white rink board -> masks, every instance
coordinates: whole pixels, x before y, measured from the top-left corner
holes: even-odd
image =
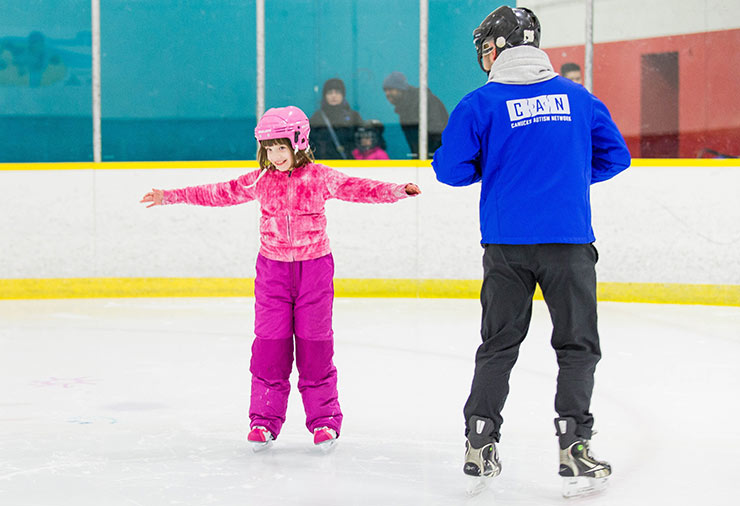
[[[258,205],[251,203],[229,208],[208,208],[179,205],[148,209],[138,201],[151,187],[172,188],[230,180],[247,170],[231,169],[39,170],[3,171],[0,258],[0,278],[205,277],[253,277],[258,244]],[[736,167],[641,167],[632,167],[614,179],[592,186],[593,221],[601,257],[597,267],[600,282],[716,284],[740,284],[740,199],[740,170]],[[430,167],[340,168],[349,175],[402,183],[418,182],[424,195],[394,204],[370,205],[330,201],[327,205],[329,233],[336,262],[336,278],[480,279],[481,254],[477,207],[480,186],[453,188],[438,183]]]

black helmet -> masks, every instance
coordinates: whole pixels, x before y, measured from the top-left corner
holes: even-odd
[[[541,27],[538,19],[532,11],[526,8],[511,8],[507,6],[501,6],[489,14],[473,32],[474,44],[476,48],[479,64],[485,72],[482,63],[482,56],[493,50],[492,46],[483,47],[485,42],[492,39],[495,47],[497,56],[504,50],[508,48],[523,45],[539,46]]]
[[[361,142],[363,138],[372,138],[371,147],[379,146],[383,149],[385,149],[385,142],[383,137],[384,127],[383,123],[376,119],[369,119],[358,126],[355,132],[355,141],[358,148],[362,150]]]

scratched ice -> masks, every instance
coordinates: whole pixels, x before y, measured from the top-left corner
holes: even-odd
[[[473,357],[478,341],[479,304],[476,300],[338,299],[335,305],[336,360],[345,422],[337,451],[326,456],[314,449],[296,389],[292,393],[286,426],[270,452],[253,454],[246,443],[253,299],[124,299],[120,300],[0,301],[0,504],[12,506],[251,505],[456,505],[460,504],[561,505],[552,409],[556,367],[549,341],[549,317],[543,304],[536,301],[531,329],[512,377],[501,446],[503,473],[482,496],[466,499],[462,471],[462,410],[472,374]],[[600,322],[604,357],[599,366],[593,407],[599,432],[593,442],[595,453],[611,462],[615,471],[609,490],[590,504],[612,505],[664,503],[673,506],[735,504],[734,469],[740,455],[739,415],[740,308],[600,303]]]

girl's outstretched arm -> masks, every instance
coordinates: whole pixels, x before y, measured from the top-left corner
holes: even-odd
[[[153,190],[145,195],[141,202],[152,202],[150,206],[183,203],[194,205],[221,207],[234,205],[251,201],[256,198],[256,189],[251,184],[258,178],[259,170],[241,176],[234,180],[226,182],[196,186],[173,190]]]
[[[421,193],[419,187],[413,183],[405,184],[396,184],[363,178],[351,177],[328,167],[324,167],[327,186],[331,197],[350,202],[367,203],[391,203],[410,196],[415,196]]]

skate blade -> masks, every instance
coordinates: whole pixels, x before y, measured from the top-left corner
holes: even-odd
[[[564,477],[563,480],[562,495],[566,498],[571,498],[585,496],[595,494],[601,492],[607,487],[609,477],[593,478],[581,476],[579,477]]]
[[[250,444],[253,452],[255,453],[259,453],[267,450],[272,446],[273,442],[272,440],[268,440],[270,441],[262,442],[257,442],[249,441]]]
[[[488,487],[491,477],[475,476],[466,475],[467,480],[466,493],[469,496],[474,496],[479,494]]]
[[[316,444],[316,448],[317,446],[323,454],[327,454],[332,452],[336,447],[337,443],[337,439],[332,439]]]

